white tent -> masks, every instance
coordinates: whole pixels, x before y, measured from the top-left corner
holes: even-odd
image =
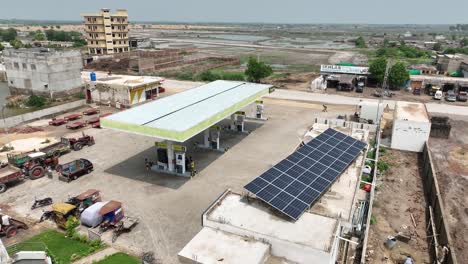
[[[96,203],[92,205],[83,211],[80,218],[81,224],[86,225],[84,226],[94,227],[98,225],[102,222],[102,217],[99,213],[100,209],[108,202],[96,202]]]

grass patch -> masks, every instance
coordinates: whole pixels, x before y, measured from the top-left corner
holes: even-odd
[[[37,250],[32,246],[38,243],[42,243],[45,244],[48,250],[55,261],[54,263],[67,264],[75,260],[89,255],[100,249],[106,247],[102,244],[93,246],[91,243],[81,242],[67,237],[62,233],[52,230],[48,230],[17,244],[8,247],[7,250],[10,255],[19,251],[32,250]]]
[[[372,215],[370,220],[370,224],[373,225],[377,224],[377,221],[376,217]]]
[[[139,264],[140,262],[141,261],[137,258],[121,252],[110,255],[106,257],[102,260],[97,262],[93,262],[93,264]]]

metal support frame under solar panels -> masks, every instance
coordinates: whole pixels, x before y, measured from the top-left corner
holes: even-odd
[[[357,157],[367,144],[344,134],[333,129],[329,128],[318,136],[303,146],[299,148],[293,153],[270,169],[243,187],[248,191],[256,195],[256,197],[262,200],[296,221],[302,214],[306,210],[315,202],[330,188],[333,183],[347,168]]]

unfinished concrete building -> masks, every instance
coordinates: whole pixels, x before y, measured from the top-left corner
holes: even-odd
[[[64,96],[81,92],[83,85],[81,78],[82,62],[82,57],[80,51],[76,50],[64,51],[59,51],[51,49],[39,48],[33,49],[8,49],[3,52],[9,87],[11,94],[34,94],[52,98]]]

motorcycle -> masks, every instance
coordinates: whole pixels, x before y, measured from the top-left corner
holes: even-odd
[[[39,223],[43,222],[43,221],[52,219],[54,212],[52,211],[44,211],[41,217],[38,222]]]
[[[31,206],[31,210],[33,210],[37,208],[47,206],[52,204],[53,202],[52,198],[48,197],[46,198],[37,200],[39,199],[35,198],[34,204]]]

